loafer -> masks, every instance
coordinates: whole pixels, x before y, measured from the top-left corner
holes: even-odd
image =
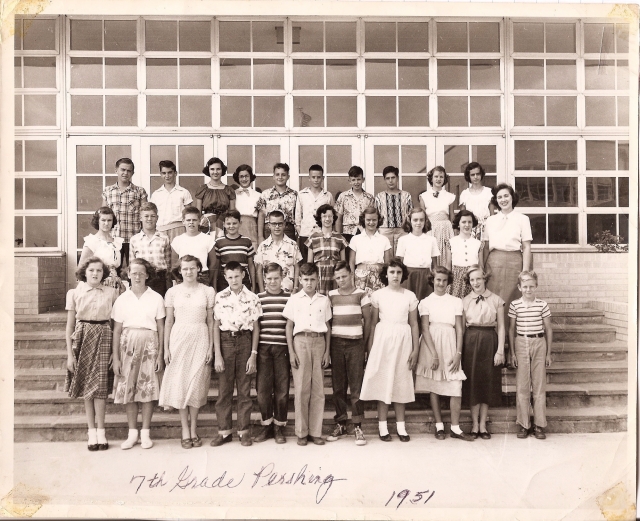
[[[543,427],[535,426],[534,433],[534,437],[541,440],[546,439],[546,435]]]
[[[446,437],[445,431],[443,430],[437,430],[435,434],[435,438],[438,440],[444,440]]]
[[[306,446],[308,442],[307,437],[298,437],[297,441],[297,445],[302,446]]]
[[[99,445],[97,444],[91,444],[87,446],[87,447],[89,451],[94,452],[99,450]]]
[[[474,437],[469,434],[467,434],[463,432],[459,434],[453,431],[450,432],[450,436],[451,438],[460,439],[466,441],[474,441]]]
[[[273,424],[268,424],[270,425],[263,426],[261,430],[257,436],[253,440],[254,442],[259,443],[263,442],[270,438],[274,437],[274,429]]]
[[[275,442],[278,444],[282,444],[286,443],[286,439],[283,433],[282,432],[282,427],[278,425],[277,424],[274,428],[274,434]]]
[[[410,437],[407,433],[407,435],[404,435],[398,434],[398,436],[401,442],[408,442],[410,441]]]
[[[181,441],[181,445],[183,449],[190,449],[193,447],[193,443],[191,438],[186,438],[188,439],[182,439]]]
[[[193,447],[201,447],[202,445],[202,440],[199,436],[195,436],[197,437],[191,439]]]
[[[217,447],[230,442],[232,441],[232,435],[230,434],[226,436],[218,435],[211,441],[210,445],[214,447]]]
[[[388,433],[385,435],[383,435],[379,434],[379,438],[383,441],[388,442],[392,441],[392,438],[390,434]]]
[[[316,445],[323,445],[325,444],[325,440],[321,437],[317,437],[311,436],[309,435],[308,439],[314,443]]]
[[[517,438],[521,439],[525,439],[529,436],[530,432],[530,430],[521,426],[520,425],[517,434]]]
[[[470,432],[470,435],[474,440],[478,438],[479,434],[478,432],[472,432],[474,431]]]
[[[252,445],[252,441],[250,435],[248,434],[244,434],[246,435],[241,435],[240,438],[241,446],[250,446]]]
[[[480,438],[484,440],[488,440],[491,439],[491,434],[488,432],[480,432],[479,435]]]
[[[109,446],[108,442],[106,443],[98,444],[98,450],[103,451],[108,450]]]

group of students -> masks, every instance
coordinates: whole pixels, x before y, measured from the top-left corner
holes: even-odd
[[[115,403],[125,404],[130,432],[121,448],[152,447],[149,431],[154,404],[180,411],[183,448],[202,446],[197,430],[198,410],[208,402],[212,365],[218,376],[218,434],[210,443],[215,447],[231,441],[233,390],[237,389],[237,432],[243,446],[251,445],[251,377],[255,373],[262,428],[253,441],[272,439],[283,444],[291,373],[294,379],[295,429],[298,445],[323,444],[324,370],[331,363],[336,426],[327,440],[332,442],[346,435],[348,401],[351,405],[356,445],[367,444],[362,429],[365,400],[378,401],[379,439],[392,441],[387,425],[388,405],[394,405],[397,435],[402,442],[410,439],[405,427],[405,404],[415,401],[415,391],[430,392],[438,439],[446,438],[438,396],[451,396],[451,437],[466,440],[491,438],[487,428],[488,407],[502,405],[501,368],[505,361],[506,306],[510,320],[508,342],[511,361],[517,368],[517,407],[518,437],[545,438],[545,367],[551,363],[552,332],[548,305],[535,297],[538,276],[530,269],[530,225],[512,215],[518,196],[509,185],[483,188],[484,170],[473,162],[464,174],[471,185],[452,224],[452,195],[443,188],[449,179],[441,166],[428,172],[429,190],[420,196],[421,208],[413,208],[410,195],[398,189],[398,168],[386,167],[383,172],[388,190],[373,197],[362,190],[363,172],[357,165],[349,170],[350,189],[336,199],[323,189],[323,172],[319,164],[310,167],[310,187],[298,193],[288,188],[288,165],[274,165],[275,186],[254,197],[248,185],[256,178],[247,164],[233,173],[239,189],[209,183],[196,193],[195,207],[188,192],[176,184],[176,167],[169,160],[159,163],[164,184],[147,203],[144,190],[132,184],[133,163],[125,158],[115,163],[119,181],[103,193],[103,204],[91,222],[99,232],[86,238],[77,273],[80,283],[67,293],[67,390],[71,397],[84,397],[87,414],[89,451],[108,449],[104,425],[107,396],[113,391]],[[470,435],[459,428],[462,399],[471,407],[472,427]],[[213,157],[202,171],[218,182],[226,167]],[[506,266],[497,266],[493,250],[521,259]],[[535,430],[529,423],[530,386],[533,390]],[[142,430],[137,431],[138,403],[142,404]],[[486,281],[497,279],[499,290],[492,292]],[[256,202],[235,206],[246,195]],[[135,209],[142,231],[134,232]],[[478,203],[487,189],[492,200]],[[126,268],[117,269],[127,252]],[[121,279],[127,274],[129,289]]]

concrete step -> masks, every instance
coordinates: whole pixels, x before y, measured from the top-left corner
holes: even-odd
[[[553,328],[553,336],[554,342],[576,342],[599,343],[608,343],[616,340],[616,331],[614,327],[603,324],[556,324]]]
[[[623,407],[627,405],[628,397],[628,386],[626,382],[605,382],[603,383],[552,383],[546,385],[546,400],[547,408],[592,407]],[[516,401],[516,385],[506,385],[503,403],[508,406],[515,407]]]
[[[628,366],[626,361],[597,361],[595,362],[554,362],[550,368],[546,370],[547,383],[597,383],[615,382],[626,383],[628,380]],[[516,371],[512,369],[507,369],[505,375],[503,372],[503,384],[510,385],[515,385]]]
[[[552,323],[557,324],[602,324],[604,319],[604,313],[603,311],[586,308],[579,309],[552,309],[551,312]]]
[[[560,408],[549,410],[547,416],[549,433],[596,432],[617,432],[626,430],[627,419],[626,407],[591,407],[587,408]],[[15,418],[14,431],[14,441],[19,442],[52,441],[79,441],[86,440],[86,417],[78,415],[72,416],[23,416]],[[177,411],[154,414],[152,422],[152,437],[158,439],[174,438],[177,444],[181,434],[180,423]],[[495,408],[490,410],[490,418],[489,429],[494,433],[516,433],[515,408]],[[408,433],[433,433],[435,419],[430,411],[407,411],[406,422]],[[125,414],[107,414],[106,422],[107,436],[116,448],[118,441],[125,440],[128,429]],[[199,435],[207,439],[205,443],[217,433],[217,422],[214,414],[200,414],[198,419]],[[377,411],[366,411],[363,426],[364,432],[369,435],[377,435]],[[333,426],[333,412],[325,411],[323,418],[323,434],[328,434]],[[469,431],[471,422],[469,411],[462,411],[460,423],[464,430]],[[290,437],[294,436],[294,414],[289,412],[285,434]],[[253,434],[258,430],[259,414],[252,412]],[[394,415],[390,410],[390,431],[395,432]],[[446,412],[442,418],[447,424],[450,420],[449,416]],[[234,427],[236,418],[234,413]]]
[[[42,350],[48,349],[53,350],[66,350],[65,334],[65,330],[63,326],[62,330],[58,329],[45,331],[14,332],[14,347],[16,352],[23,350],[33,349]]]
[[[67,311],[61,311],[35,315],[17,315],[14,319],[14,332],[51,331],[60,330],[65,331],[67,316]]]

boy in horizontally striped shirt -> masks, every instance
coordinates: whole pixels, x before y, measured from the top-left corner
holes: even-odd
[[[290,367],[288,347],[286,337],[286,328],[287,320],[283,317],[282,312],[291,294],[281,289],[283,274],[282,267],[276,263],[267,263],[264,268],[264,283],[266,291],[258,294],[263,313],[259,319],[260,331],[257,366],[257,399],[261,414],[262,431],[254,438],[254,442],[261,442],[271,438],[275,438],[276,443],[285,443],[286,439],[282,431],[286,427],[289,396],[290,376]]]
[[[228,262],[235,261],[240,263],[244,271],[243,283],[246,288],[255,293],[255,268],[253,260],[255,253],[251,239],[240,234],[239,230],[241,218],[239,211],[235,210],[227,210],[223,216],[224,228],[225,232],[223,236],[218,238],[215,243],[216,264],[213,269],[214,273],[213,286],[216,291],[220,291],[228,286],[224,274],[224,269]]]
[[[370,300],[366,292],[355,287],[351,270],[348,262],[340,261],[336,264],[334,275],[338,288],[329,292],[333,315],[330,350],[332,365],[333,398],[336,409],[336,426],[326,441],[335,441],[346,435],[347,407],[347,388],[349,386],[356,445],[365,445],[366,441],[361,428],[361,423],[364,418],[364,403],[359,399],[364,374],[365,348],[369,334]]]
[[[546,417],[546,368],[552,363],[551,352],[553,333],[551,323],[551,314],[547,303],[535,297],[538,284],[538,275],[533,271],[524,271],[519,274],[518,288],[523,296],[519,299],[512,301],[508,310],[510,348],[513,362],[517,369],[516,378],[516,403],[518,430],[517,437],[524,440],[531,432],[529,412],[530,396],[530,388],[533,392],[534,427],[533,434],[538,439],[545,439]]]

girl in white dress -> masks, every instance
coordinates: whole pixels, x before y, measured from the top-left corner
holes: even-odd
[[[461,192],[459,199],[459,208],[471,211],[475,216],[478,222],[474,227],[472,231],[472,237],[482,241],[482,234],[484,230],[484,224],[487,218],[492,215],[496,207],[491,204],[492,192],[490,188],[483,185],[483,181],[485,177],[485,170],[478,162],[470,162],[465,169],[464,178],[471,185]]]
[[[455,217],[453,223],[453,228],[457,229],[461,232],[449,241],[451,252],[452,262],[453,282],[449,287],[447,292],[461,299],[471,292],[471,288],[466,281],[466,274],[468,267],[477,264],[481,265],[482,256],[480,254],[482,246],[481,241],[472,237],[472,230],[477,226],[478,222],[475,216],[471,211],[462,209]]]
[[[408,274],[407,269],[398,258],[393,258],[381,272],[380,279],[388,286],[372,293],[371,298],[372,310],[371,322],[374,332],[369,338],[367,349],[368,359],[365,371],[360,398],[364,400],[378,400],[379,436],[382,441],[392,441],[387,426],[388,405],[393,404],[396,416],[397,433],[401,441],[406,442],[410,440],[405,427],[405,404],[415,400],[412,372],[417,362],[419,333],[417,309],[418,303],[414,293],[401,287]]]
[[[437,241],[440,254],[437,261],[437,265],[444,266],[450,269],[451,265],[450,251],[448,243],[450,238],[453,237],[453,230],[451,222],[453,218],[453,207],[452,205],[455,200],[455,195],[447,191],[444,187],[448,182],[449,178],[445,170],[442,166],[436,166],[428,173],[427,177],[430,187],[419,196],[420,206],[424,209],[431,224],[431,230],[429,233],[435,237]]]
[[[461,367],[463,333],[462,326],[463,307],[461,299],[445,293],[452,280],[452,273],[445,268],[440,266],[433,270],[433,279],[434,293],[420,302],[418,310],[421,317],[421,326],[422,336],[416,374],[416,390],[430,392],[431,407],[436,421],[436,439],[445,440],[444,425],[441,414],[439,396],[450,396],[451,424],[451,437],[473,442],[472,437],[462,432],[459,426],[462,390],[462,382],[466,377]]]

